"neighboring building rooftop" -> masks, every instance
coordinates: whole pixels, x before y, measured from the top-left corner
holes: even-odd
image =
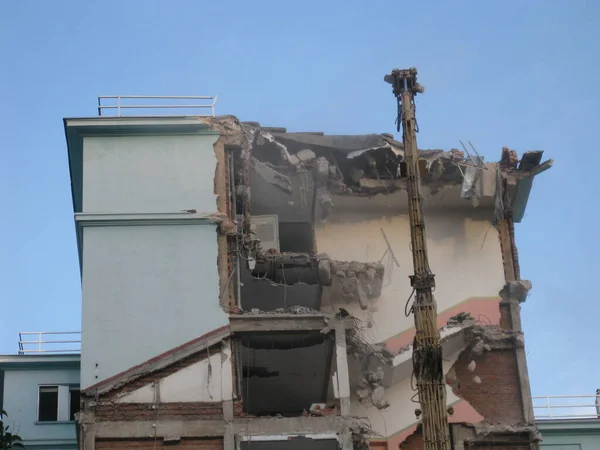
[[[81,332],[77,331],[61,332],[55,332],[19,332],[18,351],[19,355],[47,353],[59,353],[63,354],[74,353],[80,353],[81,349]]]
[[[568,395],[546,396],[534,396],[533,401],[537,427],[542,436],[541,450],[556,450],[560,449],[577,450],[598,450],[600,440],[600,395]]]

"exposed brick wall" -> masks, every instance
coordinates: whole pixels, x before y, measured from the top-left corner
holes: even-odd
[[[402,450],[424,450],[424,444],[423,437],[420,431],[416,431],[416,432],[407,437],[405,441],[400,444],[399,448]],[[399,450],[397,449],[389,449],[392,450]]]
[[[507,303],[503,304],[501,303],[499,307],[500,311],[500,320],[499,324],[502,329],[508,330],[512,328],[511,325],[511,317],[510,304]]]
[[[126,450],[130,449],[143,450],[154,450],[158,448],[169,448],[173,450],[192,450],[196,449],[209,450],[223,450],[223,443],[222,439],[183,439],[177,444],[170,443],[165,445],[162,438],[155,439],[138,439],[96,440],[95,446],[96,450]]]
[[[523,421],[517,365],[514,349],[505,349],[488,351],[475,358],[476,366],[474,371],[469,371],[468,366],[471,360],[470,351],[463,352],[453,367],[456,379],[454,390],[457,395],[467,401],[472,407],[489,421],[493,423],[516,424]],[[475,376],[479,377],[481,383],[479,384],[474,381]]]
[[[195,363],[206,359],[211,356],[220,352],[221,347],[220,344],[207,349],[203,350],[195,354],[191,355],[164,368],[140,377],[109,393],[100,397],[101,399],[106,398],[113,398],[118,395],[136,390],[146,385],[159,380]]]
[[[213,419],[222,419],[223,415],[222,403],[217,403],[180,402],[176,403],[160,403],[156,409],[154,404],[148,403],[111,403],[97,404],[95,408],[96,421],[123,421],[146,420],[153,420],[157,417],[162,419],[169,418],[184,420],[194,420],[200,418],[208,420]]]

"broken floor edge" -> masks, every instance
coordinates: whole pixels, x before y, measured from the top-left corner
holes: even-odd
[[[340,434],[348,431],[357,422],[358,418],[334,416],[312,417],[235,419],[230,421],[213,419],[206,420],[114,421],[87,421],[84,414],[79,423],[86,428],[86,432],[91,431],[97,438],[104,439],[127,438],[145,438],[159,436],[197,437],[216,437],[223,436],[228,430],[238,436],[299,435],[309,435],[329,433]]]

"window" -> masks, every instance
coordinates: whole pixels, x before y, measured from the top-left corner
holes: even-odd
[[[69,420],[75,421],[75,414],[80,411],[80,391],[79,387],[70,387],[70,403],[69,416]]]
[[[59,385],[43,386],[39,386],[38,399],[38,422],[75,421],[75,414],[79,412],[80,406],[79,400],[80,396],[79,386]]]
[[[58,421],[58,386],[40,386],[39,391],[39,406],[38,410],[39,414],[38,421]]]

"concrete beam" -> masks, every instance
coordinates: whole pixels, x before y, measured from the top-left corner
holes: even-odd
[[[354,322],[348,319],[344,320],[334,319],[327,315],[321,314],[308,315],[290,314],[245,314],[240,315],[230,315],[230,328],[233,333],[246,332],[292,331],[320,331],[329,328],[333,328],[337,322],[341,323],[342,329],[349,329],[354,326]]]
[[[349,416],[351,412],[349,374],[347,356],[346,335],[342,322],[335,323],[336,361],[336,370],[338,385],[338,393],[340,400],[340,408],[342,416]]]
[[[296,435],[317,434],[340,433],[347,428],[346,421],[341,417],[332,415],[321,417],[304,417],[282,418],[260,418],[238,419],[233,422],[234,433],[241,436],[280,435]]]
[[[230,422],[222,420],[178,420],[98,422],[88,425],[89,436],[100,439],[148,438],[156,436],[162,437],[167,436],[184,438],[189,437],[205,437],[228,436],[231,442],[231,435],[249,436],[272,435],[301,435],[312,434],[341,433],[348,428],[347,420],[338,416],[331,415],[322,417],[265,418],[236,419]]]
[[[162,420],[158,421],[138,421],[98,422],[89,426],[95,435],[96,439],[143,438],[148,438],[156,436],[199,437],[209,437],[224,436],[226,427],[224,420]]]

